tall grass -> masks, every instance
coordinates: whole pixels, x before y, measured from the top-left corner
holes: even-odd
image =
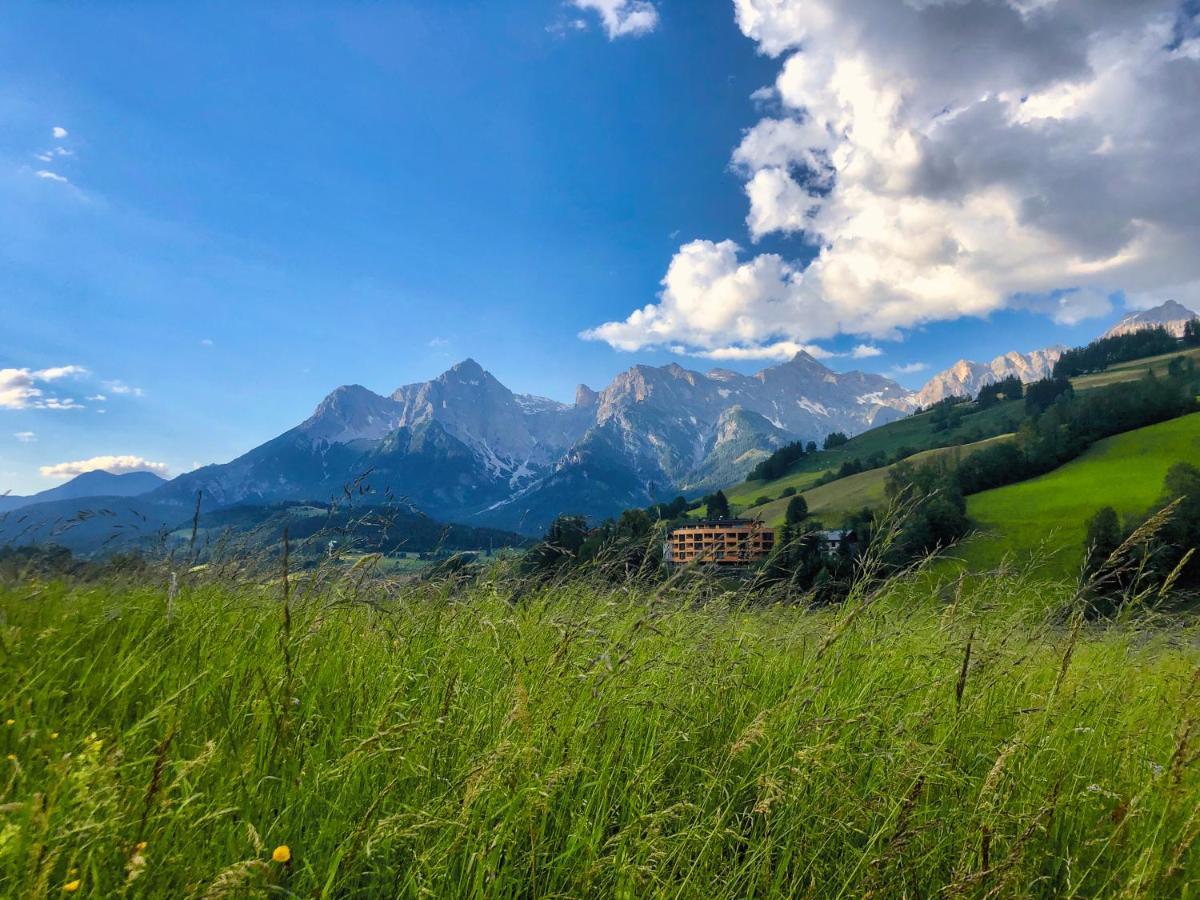
[[[568,582],[510,598],[501,580],[465,586],[387,583],[358,573],[324,574],[251,582],[181,580],[166,618],[168,585],[27,583],[0,588],[0,756],[0,896],[56,896],[78,881],[78,896],[219,897],[223,896],[758,897],[1195,896],[1200,890],[1200,773],[1200,655],[1192,626],[1177,622],[1103,626],[1049,615],[1071,597],[1009,571],[930,588],[928,579],[900,580],[838,608],[746,607],[736,592],[699,602],[683,590]],[[281,844],[291,851],[287,863],[271,858]]]

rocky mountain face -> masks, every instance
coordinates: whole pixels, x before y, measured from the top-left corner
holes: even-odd
[[[718,369],[703,375],[674,364],[662,367],[633,366],[600,392],[580,385],[574,405],[512,392],[474,361],[466,360],[429,382],[405,385],[386,398],[359,386],[344,386],[329,394],[307,421],[228,464],[206,467],[180,477],[151,495],[154,502],[186,509],[200,492],[206,510],[236,504],[351,497],[373,502],[404,499],[439,519],[479,523],[537,533],[557,514],[574,511],[598,517],[688,492],[710,489],[738,479],[763,457],[792,439],[818,440],[833,431],[856,433],[907,414],[913,407],[912,395],[887,378],[858,372],[836,373],[803,352],[788,362],[749,376]]]
[[[1176,337],[1182,337],[1187,322],[1200,316],[1195,312],[1174,301],[1167,301],[1156,307],[1127,315],[1105,333],[1103,337],[1113,337],[1155,327],[1165,327],[1167,331]]]
[[[1024,383],[1038,381],[1051,375],[1054,365],[1062,355],[1063,347],[1053,347],[1027,353],[1011,352],[995,358],[990,363],[979,363],[963,360],[931,378],[915,396],[916,403],[924,408],[952,396],[974,397],[985,386],[1015,375]]]

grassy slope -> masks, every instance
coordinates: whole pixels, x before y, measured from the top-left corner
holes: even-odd
[[[901,584],[872,603],[813,612],[795,607],[739,608],[623,587],[608,592],[567,584],[511,605],[487,585],[473,593],[354,584],[359,572],[293,603],[285,619],[277,589],[183,583],[173,624],[164,619],[163,573],[142,587],[23,585],[0,588],[0,724],[0,863],[0,897],[57,896],[77,878],[84,897],[398,897],[1197,896],[1200,855],[1194,844],[1200,775],[1185,738],[1200,713],[1195,681],[1197,634],[1183,622],[1163,636],[1133,628],[1065,629],[1045,625],[1047,603],[1065,596],[1014,580],[982,579],[950,607]],[[290,863],[271,861],[278,845],[290,847]],[[987,834],[990,868],[981,859],[980,834]]]
[[[866,507],[877,508],[885,503],[885,490],[887,475],[891,467],[884,467],[844,478],[802,492],[811,515],[831,527],[839,526],[847,516]],[[925,451],[909,458],[908,462],[919,465],[944,457],[965,456],[1000,441],[1012,440],[1012,435],[1005,435],[966,445]],[[778,525],[783,523],[790,498],[784,498],[748,510],[747,515],[761,518],[769,524]]]
[[[1165,376],[1171,360],[1179,356],[1189,357],[1200,363],[1200,347],[1117,364],[1099,373],[1077,377],[1071,380],[1077,390],[1087,390],[1127,381],[1135,381],[1145,376],[1146,372],[1152,370],[1158,376]]]
[[[1044,476],[975,495],[968,499],[968,514],[986,533],[966,542],[957,552],[972,569],[994,565],[1010,552],[1020,555],[1042,550],[1058,551],[1048,563],[1050,572],[1064,576],[1072,574],[1081,563],[1086,520],[1105,504],[1113,507],[1123,516],[1142,514],[1160,494],[1164,476],[1171,465],[1179,461],[1200,461],[1200,414],[1195,414],[1133,431],[1098,442],[1081,457]]]
[[[966,416],[960,428],[949,432],[934,433],[930,425],[931,413],[924,413],[899,420],[857,435],[848,444],[834,450],[821,452],[807,457],[786,476],[772,481],[741,482],[726,489],[725,493],[735,507],[746,509],[761,495],[777,498],[785,488],[794,487],[799,491],[805,491],[828,470],[836,470],[845,460],[865,459],[876,453],[890,456],[903,447],[921,451],[935,448],[940,444],[964,443],[1005,433],[1022,416],[1022,404],[1018,402],[999,405],[988,410]]]

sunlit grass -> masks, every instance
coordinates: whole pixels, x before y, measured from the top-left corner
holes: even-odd
[[[1101,440],[1076,459],[1043,476],[968,497],[968,514],[981,533],[955,550],[975,570],[996,565],[1009,554],[1020,560],[1054,551],[1044,564],[1054,577],[1069,577],[1082,566],[1087,521],[1103,506],[1111,506],[1123,517],[1142,516],[1161,494],[1164,477],[1174,463],[1200,459],[1200,414],[1193,414]]]
[[[707,600],[632,586],[558,585],[511,602],[502,584],[467,588],[360,581],[358,571],[340,579],[302,581],[284,606],[282,584],[182,584],[169,624],[159,585],[13,585],[0,592],[0,747],[0,896],[56,896],[78,880],[77,896],[252,896],[271,890],[298,896],[1011,896],[1188,896],[1200,882],[1200,778],[1195,770],[1200,702],[1195,632],[1189,624],[1090,626],[1052,614],[1071,599],[1071,586],[1035,586],[1018,575],[981,577],[965,589],[897,584],[838,608],[747,607],[737,593]]]

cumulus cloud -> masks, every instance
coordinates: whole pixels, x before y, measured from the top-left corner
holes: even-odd
[[[35,433],[31,431],[24,431],[20,432],[14,433],[14,437],[18,442],[25,443],[31,443],[36,442],[37,438]]]
[[[624,349],[675,345],[711,352],[722,347],[810,342],[842,333],[889,339],[921,324],[1015,308],[1035,309],[1066,325],[1111,310],[1111,294],[1196,296],[1200,290],[1200,180],[1194,176],[1200,138],[1200,16],[1177,0],[907,0],[735,0],[736,23],[763,53],[781,60],[775,84],[756,96],[767,111],[732,152],[731,167],[744,180],[749,237],[793,236],[800,263],[773,253],[740,257],[731,242],[694,242],[681,248],[670,265],[659,301],[584,334]],[[698,255],[708,257],[703,270],[720,276],[674,284],[672,272],[696,267]]]
[[[101,470],[114,474],[122,474],[139,471],[149,471],[164,477],[168,477],[168,466],[161,462],[153,462],[137,455],[101,455],[89,459],[59,463],[54,465],[40,467],[40,472],[43,477],[54,479],[70,478],[87,472]]]
[[[69,136],[69,132],[64,127],[56,125],[52,129],[52,136],[56,139],[63,139]]]
[[[88,373],[84,366],[68,365],[36,370],[25,368],[0,368],[0,409],[26,409],[35,408],[58,409],[75,409],[81,407],[74,401],[46,395],[45,386],[51,382]]]
[[[883,355],[883,350],[874,345],[860,344],[853,349],[850,354],[852,358],[859,359],[878,357]]]
[[[647,0],[571,0],[571,5],[581,10],[596,12],[609,39],[614,40],[620,37],[645,35],[655,30],[659,21],[658,11],[655,5]]]
[[[700,355],[757,347],[760,359],[784,355],[802,341],[783,339],[794,331],[791,323],[800,318],[808,319],[812,326],[805,337],[831,337],[838,329],[837,312],[807,288],[802,272],[776,254],[762,254],[749,261],[740,260],[740,248],[731,241],[715,242],[700,240],[684,245],[670,264],[658,302],[633,312],[625,321],[608,323],[582,333],[582,338],[603,341],[618,349],[632,351],[648,345],[674,345],[692,348]]]

